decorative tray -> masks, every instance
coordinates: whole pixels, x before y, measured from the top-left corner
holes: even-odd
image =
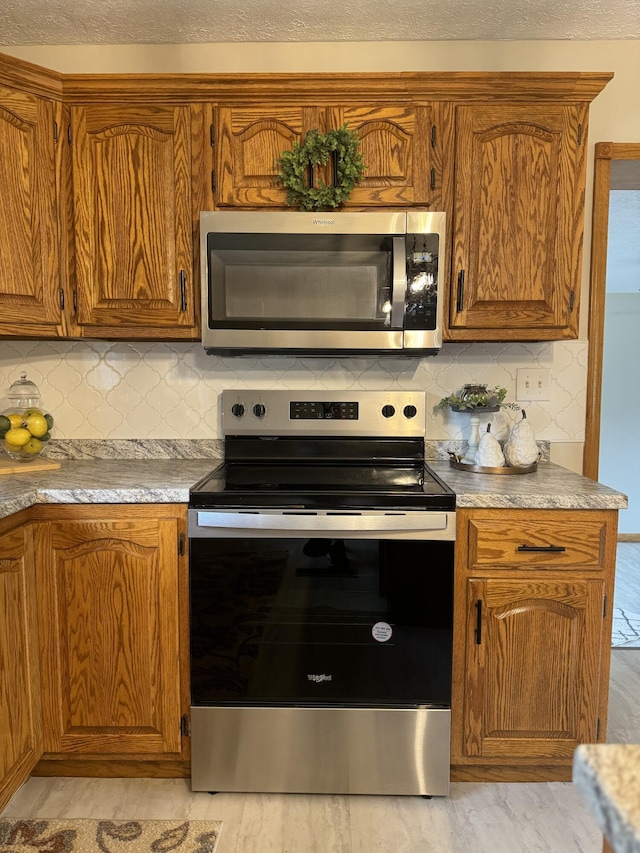
[[[506,475],[511,475],[532,473],[537,470],[538,465],[537,461],[528,466],[523,466],[519,467],[513,466],[494,467],[477,465],[463,462],[461,456],[448,450],[450,457],[450,466],[456,469],[469,472],[478,473]]]

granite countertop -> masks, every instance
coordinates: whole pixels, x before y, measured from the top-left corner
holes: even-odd
[[[573,780],[615,853],[640,853],[640,745],[612,744],[579,745],[574,754]]]
[[[28,462],[24,474],[1,475],[0,480],[0,519],[37,503],[188,503],[190,487],[217,467],[223,460],[214,458],[128,459],[61,460],[61,468],[53,471],[28,473]],[[613,489],[590,480],[552,463],[539,463],[538,470],[532,474],[508,476],[470,473],[452,469],[446,461],[430,461],[429,466],[456,493],[457,507],[597,509],[619,509],[627,507],[627,498]]]

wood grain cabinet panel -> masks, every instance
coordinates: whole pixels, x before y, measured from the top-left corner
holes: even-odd
[[[11,530],[0,532],[0,811],[34,768],[42,752],[42,735],[38,657],[38,645],[35,606],[34,568],[27,525],[20,525]]]
[[[591,569],[604,571],[607,554],[606,547],[606,518],[592,518],[588,512],[568,521],[555,511],[539,511],[534,514],[524,513],[514,519],[508,518],[502,519],[491,514],[473,518],[470,523],[469,534],[469,570],[480,570],[484,567],[510,567],[519,568],[544,567],[552,571],[560,569]]]
[[[605,740],[606,730],[617,525],[617,510],[459,509],[457,513],[455,568],[452,709],[452,776],[455,780],[542,781],[570,779],[574,748],[580,743]]]
[[[38,595],[43,687],[44,753],[110,758],[116,756],[181,757],[182,747],[180,721],[185,709],[184,666],[181,656],[181,601],[184,608],[186,567],[178,552],[178,537],[184,521],[165,507],[93,508],[63,514],[60,519],[35,524],[34,533],[38,557]]]
[[[522,580],[510,581],[505,579],[469,580],[467,601],[466,668],[463,749],[465,756],[543,763],[559,759],[570,762],[578,744],[597,740],[597,698],[603,625],[604,581],[557,580],[529,576]]]
[[[326,107],[262,105],[256,106],[225,106],[218,109],[214,135],[217,142],[217,206],[249,207],[286,206],[286,189],[279,184],[277,162],[283,151],[291,150],[295,143],[302,143],[308,131],[316,127],[322,134],[345,125],[358,134],[366,169],[364,175],[343,207],[394,206],[419,205],[443,210],[445,193],[450,192],[451,104],[439,103],[428,106],[400,105],[339,105]],[[314,169],[314,182],[331,184],[333,177],[331,164]]]
[[[189,106],[95,104],[73,107],[71,129],[73,169],[74,243],[76,287],[76,321],[82,335],[149,338],[196,338],[196,313],[197,289],[194,283],[193,241],[196,231],[197,214],[192,192],[192,147],[191,114]]]
[[[480,104],[456,107],[455,199],[453,232],[452,285],[448,338],[452,340],[539,340],[577,337],[583,230],[587,118],[587,104]]]
[[[2,250],[2,262],[0,266],[0,335],[55,337],[64,333],[64,307],[65,295],[61,278],[60,229],[58,205],[58,185],[60,170],[58,164],[58,137],[61,119],[60,106],[55,102],[0,85],[0,184],[2,195],[0,210],[0,246]]]

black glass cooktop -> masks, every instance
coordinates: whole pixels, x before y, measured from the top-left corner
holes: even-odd
[[[361,442],[351,448],[335,447],[331,447],[335,458],[329,458],[326,447],[317,448],[314,457],[307,442],[298,454],[290,445],[285,455],[282,446],[274,446],[269,458],[253,458],[249,444],[244,447],[250,452],[240,459],[237,447],[231,450],[231,459],[204,478],[191,489],[190,502],[191,507],[268,507],[332,509],[357,508],[455,510],[455,495],[425,464],[420,454],[416,457],[413,444],[407,444],[405,453],[389,454],[389,443],[368,447]]]

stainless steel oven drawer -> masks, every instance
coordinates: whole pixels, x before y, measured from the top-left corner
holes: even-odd
[[[447,795],[449,791],[450,749],[450,710],[445,708],[209,707],[192,706],[192,790],[212,791],[359,794],[413,795]]]

